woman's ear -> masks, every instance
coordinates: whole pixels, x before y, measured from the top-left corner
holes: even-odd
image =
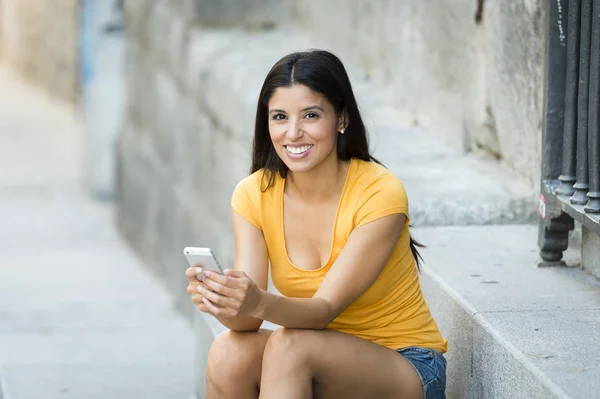
[[[337,130],[340,131],[343,129],[347,129],[348,125],[348,118],[346,110],[344,109],[340,115],[339,119],[338,120],[338,125]]]

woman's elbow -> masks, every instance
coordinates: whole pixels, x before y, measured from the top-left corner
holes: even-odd
[[[259,330],[262,324],[262,320],[247,320],[240,319],[236,320],[220,320],[223,325],[232,331],[239,332],[255,332]]]
[[[316,323],[314,329],[319,330],[324,330],[334,321],[337,316],[339,312],[336,312],[333,306],[329,301],[325,301],[324,311],[322,315]]]

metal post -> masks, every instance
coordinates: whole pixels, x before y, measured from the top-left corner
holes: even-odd
[[[589,125],[588,129],[589,145],[588,149],[589,167],[589,191],[587,194],[589,201],[585,208],[585,212],[592,213],[600,213],[600,0],[594,0],[592,11],[592,30],[590,63],[589,108]]]
[[[547,35],[545,65],[544,110],[544,120],[542,134],[542,175],[538,244],[542,261],[539,266],[562,265],[563,251],[568,247],[568,232],[573,229],[573,219],[568,215],[562,212],[561,205],[553,193],[558,182],[557,178],[561,171],[561,156],[563,148],[563,134],[566,126],[565,95],[567,81],[567,53],[569,44],[578,49],[578,29],[567,30],[567,15],[570,6],[580,0],[550,0],[543,3],[547,8]],[[578,64],[569,60],[572,75],[574,70],[571,98],[571,110],[573,141],[576,116],[572,115],[576,111],[574,106],[577,94],[577,74]],[[574,16],[578,16],[578,5],[576,8]],[[575,36],[574,40],[569,33]],[[579,59],[577,54],[574,59]]]
[[[578,107],[577,142],[576,167],[576,174],[577,180],[574,186],[575,192],[569,201],[573,204],[580,205],[585,205],[588,200],[587,196],[588,188],[588,142],[587,138],[588,130],[589,82],[590,69],[591,27],[592,0],[582,0],[581,9],[581,26],[580,49],[579,80]]]
[[[548,25],[546,52],[544,99],[544,117],[542,133],[542,180],[556,179],[561,173],[561,165],[560,161],[563,145],[563,134],[565,119],[566,56],[567,40],[567,14],[568,0],[549,0]]]
[[[562,165],[562,172],[559,178],[561,185],[556,191],[556,194],[570,196],[574,193],[573,185],[576,181],[575,172],[575,157],[577,134],[577,100],[578,96],[579,50],[580,25],[581,9],[580,11],[581,0],[571,0],[568,4],[568,22],[567,26],[566,87],[563,148]]]

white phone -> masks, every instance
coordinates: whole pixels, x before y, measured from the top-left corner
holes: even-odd
[[[196,277],[200,280],[202,279],[205,270],[209,270],[218,273],[223,274],[223,271],[213,252],[210,248],[192,247],[185,247],[184,250],[184,254],[190,266],[193,267],[201,265],[203,272]]]

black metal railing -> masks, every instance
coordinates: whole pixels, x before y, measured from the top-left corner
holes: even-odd
[[[542,147],[542,181],[540,199],[540,226],[539,243],[542,265],[562,264],[563,251],[567,248],[569,231],[573,229],[575,220],[594,233],[600,235],[600,0],[549,0],[545,78],[545,103]]]

